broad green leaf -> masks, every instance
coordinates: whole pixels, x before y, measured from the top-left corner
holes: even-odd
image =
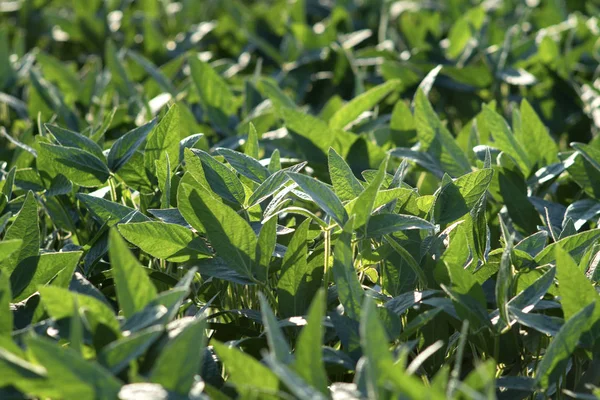
[[[286,365],[290,364],[293,360],[290,347],[284,334],[280,328],[277,319],[266,298],[262,293],[259,293],[260,308],[262,316],[262,320],[270,350],[276,360]]]
[[[61,146],[76,148],[86,151],[105,163],[106,159],[102,151],[102,148],[95,142],[82,134],[59,127],[55,125],[45,124],[45,128],[52,134]]]
[[[591,165],[593,165],[596,170],[600,171],[600,150],[599,150],[592,146],[587,144],[574,142],[570,145],[577,150]]]
[[[279,190],[283,188],[290,179],[286,172],[298,172],[307,164],[304,162],[282,170],[276,171],[265,180],[254,192],[250,197],[247,204],[251,207],[261,202]]]
[[[227,116],[234,114],[238,106],[237,102],[228,84],[210,65],[200,60],[195,56],[191,56],[188,60],[191,70],[191,76],[198,92],[205,106],[217,110]]]
[[[40,242],[39,225],[39,221],[37,203],[34,193],[29,191],[21,208],[15,220],[7,230],[4,238],[4,242],[15,240],[22,240],[19,250],[11,252],[12,254],[0,262],[0,269],[4,273],[11,274],[20,262],[27,258],[37,256],[39,252]]]
[[[10,336],[13,329],[13,313],[10,307],[12,300],[12,294],[9,276],[4,273],[0,272],[0,336]]]
[[[115,141],[111,147],[107,158],[108,166],[112,172],[118,172],[133,156],[152,130],[156,124],[156,120],[153,120],[148,123],[132,130],[128,132]]]
[[[12,239],[0,241],[0,263],[8,258],[14,253],[20,250],[22,247],[23,240],[19,239]]]
[[[389,344],[389,338],[379,318],[373,299],[366,295],[362,304],[362,311],[360,317],[360,340],[362,349],[367,359],[368,363],[366,372],[367,386],[368,393],[370,398],[381,398],[384,392],[384,388],[389,372],[388,368],[393,368],[393,358],[388,348]],[[403,372],[403,366],[398,365],[399,372]]]
[[[279,380],[275,374],[268,368],[252,357],[233,347],[229,347],[212,339],[211,342],[228,375],[227,381],[235,385],[237,391],[243,395],[273,394],[279,390]]]
[[[279,314],[283,317],[301,316],[305,314],[312,298],[321,285],[321,279],[322,273],[311,266],[307,261],[307,237],[311,220],[307,218],[298,226],[288,246],[282,262],[279,280],[277,284],[278,302],[278,308]]]
[[[536,382],[541,388],[546,389],[551,382],[555,381],[562,372],[566,366],[568,359],[576,349],[581,335],[587,331],[592,326],[593,322],[594,309],[598,307],[598,303],[594,302],[589,304],[584,308],[580,310],[570,318],[566,322],[561,328],[548,347],[536,370]]]
[[[522,171],[523,175],[528,176],[533,165],[527,152],[523,148],[511,130],[504,118],[490,107],[484,104],[482,114],[482,120],[485,124],[487,129],[491,134],[494,141],[493,146],[499,149],[514,158]],[[524,133],[528,135],[531,133]]]
[[[307,383],[290,368],[278,360],[271,353],[265,357],[265,362],[287,387],[290,392],[300,400],[325,400],[329,398],[318,391]]]
[[[44,365],[50,382],[55,389],[59,390],[64,398],[90,398],[111,400],[117,397],[121,382],[108,371],[96,363],[85,360],[71,349],[62,347],[55,343],[43,338],[33,336],[26,339],[26,345],[36,361]]]
[[[356,321],[360,319],[361,304],[365,295],[357,276],[357,272],[354,267],[353,256],[353,252],[351,243],[353,228],[353,218],[351,218],[344,227],[335,244],[334,251],[334,260],[332,269],[333,273],[334,281],[336,285],[339,299],[344,308],[344,313],[350,318]]]
[[[399,81],[391,80],[379,85],[360,95],[354,98],[339,109],[337,111],[329,120],[329,127],[336,129],[343,129],[357,118],[364,112],[369,110],[379,103],[385,97],[399,86]]]
[[[281,108],[278,112],[280,116],[284,121],[286,127],[296,133],[303,138],[307,140],[314,146],[316,150],[321,150],[324,154],[334,143],[339,133],[340,129],[334,129],[329,127],[326,122],[309,114],[304,113],[294,108]],[[316,155],[310,154],[306,155],[313,157]]]
[[[172,181],[171,174],[171,168],[170,159],[167,153],[166,158],[160,160],[156,160],[155,163],[156,176],[158,180],[158,186],[161,193],[161,207],[164,209],[169,208],[171,204],[171,185]]]
[[[109,177],[110,173],[105,162],[87,151],[72,147],[67,147],[43,143],[39,143],[39,152],[37,161],[38,169],[46,172],[52,177],[61,174],[79,186],[88,187],[95,187],[103,185]]]
[[[534,308],[535,306],[543,297],[548,291],[552,285],[556,274],[556,267],[552,267],[529,286],[519,293],[508,302],[508,307],[510,311],[515,308],[522,311],[524,310],[528,311]]]
[[[332,182],[335,193],[337,194],[340,200],[345,201],[351,200],[359,196],[364,189],[361,183],[354,175],[351,169],[342,157],[332,148],[330,148],[328,154],[328,163],[330,178]]]
[[[568,252],[571,257],[578,263],[582,256],[589,246],[597,242],[600,237],[600,229],[593,229],[593,230],[582,232],[562,239],[549,245],[542,250],[535,256],[535,260],[538,265],[542,265],[554,262],[556,259],[556,248],[559,247]]]
[[[244,150],[245,154],[257,160],[259,156],[259,152],[258,133],[253,123],[249,123],[249,128],[247,140],[246,139]]]
[[[349,214],[354,216],[354,223],[357,229],[362,227],[367,224],[372,213],[376,198],[386,175],[386,170],[388,162],[387,158],[380,166],[375,178],[357,198]]]
[[[277,218],[272,218],[263,224],[258,237],[256,252],[256,259],[257,261],[254,265],[254,275],[262,282],[266,282],[269,273],[271,258],[276,247],[277,235],[276,237],[277,223]]]
[[[579,230],[589,220],[594,218],[600,214],[600,201],[595,200],[591,199],[582,199],[584,200],[579,200],[572,203],[568,206],[564,218],[564,222],[570,218],[573,220],[575,230]]]
[[[312,199],[322,209],[341,226],[345,225],[348,218],[347,212],[339,199],[327,185],[315,179],[298,173],[288,172],[288,176],[296,182]]]
[[[458,178],[452,182],[443,186],[437,195],[434,206],[434,222],[440,224],[444,224],[455,221],[467,213],[471,211],[478,201],[485,193],[492,179],[493,171],[489,168],[469,173]]]
[[[157,359],[150,374],[150,380],[155,383],[159,383],[165,388],[186,397],[194,382],[195,376],[200,370],[206,339],[204,334],[205,326],[204,320],[198,319],[194,319],[187,324],[175,337],[170,339]]]
[[[477,37],[480,30],[485,20],[485,11],[483,7],[479,6],[470,9],[453,24],[448,33],[448,39],[450,43],[449,47],[447,49],[447,54],[450,59],[455,59],[459,57],[466,47],[467,49],[472,38]]]
[[[406,215],[382,213],[383,214],[377,214],[370,217],[367,227],[366,237],[371,238],[389,234],[400,231],[415,229],[432,229],[435,227],[431,223],[421,218],[410,215]]]
[[[224,204],[218,202],[207,193],[199,190],[185,183],[181,183],[182,192],[191,206],[195,216],[201,223],[205,230],[209,240],[219,257],[226,261],[231,269],[246,277],[253,278],[252,273],[256,255],[255,253],[257,238],[249,224],[238,214],[232,209]],[[192,221],[188,221],[193,225]]]
[[[600,319],[600,297],[593,285],[586,277],[584,273],[577,265],[566,250],[559,245],[555,247],[557,276],[559,284],[560,299],[565,319],[568,320],[585,307],[592,303],[597,304],[591,319],[592,323]]]
[[[193,149],[191,151],[201,160],[206,181],[214,192],[225,200],[235,204],[244,204],[246,194],[245,193],[243,185],[233,171],[223,164],[219,162],[207,153],[201,150]]]
[[[537,163],[538,167],[551,164],[557,161],[558,147],[537,114],[527,100],[523,99],[520,106],[521,130],[515,132],[517,139],[523,146],[532,163]]]
[[[215,151],[224,157],[227,161],[238,173],[260,184],[262,183],[271,175],[267,168],[263,166],[255,159],[243,153],[238,152],[225,148],[219,148]]]
[[[132,222],[142,222],[149,221],[150,219],[135,209],[102,198],[83,193],[77,193],[76,196],[92,214],[97,221],[101,224],[106,224],[110,227],[121,221]]]
[[[128,248],[126,243],[116,229],[112,228],[109,234],[109,255],[111,262],[117,297],[121,308],[125,317],[128,318],[142,309],[157,296],[157,290],[144,270],[142,266]]]
[[[111,78],[116,87],[119,92],[119,94],[125,97],[132,97],[136,96],[135,89],[131,80],[125,68],[123,62],[118,55],[116,47],[112,40],[108,40],[105,47],[105,56],[106,64],[111,73]]]
[[[502,254],[496,282],[495,292],[497,305],[499,310],[499,313],[505,324],[509,324],[510,322],[508,311],[508,302],[511,296],[513,280],[513,270],[511,258],[512,250],[512,240],[505,243],[505,247]]]
[[[201,238],[195,235],[191,230],[179,225],[175,224],[153,221],[149,222],[119,224],[118,229],[121,234],[129,242],[155,257],[174,262],[183,262],[200,259],[212,254]]]
[[[67,286],[83,253],[79,251],[71,252],[43,253],[38,256],[30,257],[22,261],[10,275],[11,287],[13,298],[13,302],[18,302],[25,299],[35,293],[38,289],[38,287],[47,284],[57,277],[52,284],[56,286]],[[59,279],[58,274],[64,274],[64,279]]]
[[[154,326],[149,328],[132,334],[128,336],[112,342],[101,350],[98,356],[98,362],[103,366],[108,369],[114,374],[118,374],[123,370],[131,363],[143,355],[156,341],[165,330],[159,326]]]
[[[126,54],[131,58],[145,70],[156,82],[163,90],[174,96],[175,96],[177,91],[173,85],[165,75],[149,60],[137,52],[130,49],[128,49]]]
[[[322,322],[325,316],[325,294],[323,290],[319,290],[316,294],[313,299],[307,315],[307,325],[303,328],[298,337],[296,344],[294,368],[297,374],[309,384],[324,394],[328,395],[328,380],[323,361],[322,350],[322,344],[325,331]]]
[[[119,322],[114,314],[114,312],[109,304],[89,295],[70,291],[65,288],[56,287],[51,285],[39,288],[42,303],[48,315],[57,320],[73,316],[75,302],[91,316],[93,316],[94,323],[90,323],[93,333],[100,323],[112,329],[115,334],[120,332]]]
[[[427,153],[440,162],[444,170],[452,176],[460,176],[470,171],[470,165],[467,157],[456,143],[454,138],[445,126],[443,125],[434,111],[426,96],[422,91],[418,91],[415,100],[415,116],[418,138],[421,144],[422,151]]]
[[[155,162],[163,159],[168,156],[169,160],[173,162],[173,169],[177,166],[179,158],[179,145],[181,137],[181,132],[180,111],[178,105],[174,104],[156,126],[148,134],[144,152],[144,163],[146,170],[155,175]]]

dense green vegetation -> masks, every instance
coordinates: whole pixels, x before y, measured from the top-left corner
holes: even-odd
[[[596,1],[543,0],[467,1],[307,0],[83,1],[6,0],[0,8],[0,399],[196,399],[207,398],[394,399],[593,399],[600,395],[600,42],[600,4]]]

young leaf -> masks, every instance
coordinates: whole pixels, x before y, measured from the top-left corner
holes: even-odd
[[[262,282],[266,282],[269,273],[271,258],[276,247],[277,235],[276,231],[277,229],[277,218],[272,218],[263,224],[258,237],[256,252],[256,259],[257,261],[254,265],[254,275]]]
[[[112,342],[101,350],[98,356],[98,362],[103,366],[110,370],[114,374],[118,374],[122,371],[133,361],[142,356],[159,337],[163,333],[164,329],[159,326],[155,326],[132,334],[128,336]]]
[[[245,193],[243,185],[233,171],[223,164],[219,162],[207,153],[201,150],[193,149],[191,151],[201,160],[206,180],[212,190],[225,200],[235,204],[244,204],[246,194]]]
[[[227,161],[238,173],[260,184],[264,182],[270,175],[270,173],[267,168],[263,166],[255,159],[242,153],[225,148],[219,148],[215,151],[224,157]]]
[[[258,134],[254,124],[250,121],[249,126],[248,136],[245,145],[245,149],[244,147],[245,154],[254,159],[258,159],[259,155],[259,151]]]
[[[136,258],[129,250],[126,243],[114,227],[109,234],[109,255],[113,269],[113,276],[118,300],[125,317],[128,318],[137,312],[142,310],[145,306],[157,296],[157,291],[147,274]]]
[[[520,106],[520,111],[522,127],[518,134],[515,132],[517,139],[523,146],[532,162],[533,163],[538,163],[538,166],[548,165],[554,162],[558,161],[557,155],[559,151],[557,145],[549,134],[546,128],[532,107],[525,98],[523,99]]]

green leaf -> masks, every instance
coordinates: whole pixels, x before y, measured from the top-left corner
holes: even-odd
[[[259,151],[258,134],[254,125],[251,121],[249,124],[249,130],[247,140],[246,139],[244,150],[246,155],[255,159],[258,159],[259,155]]]
[[[582,143],[572,142],[571,146],[577,150],[596,170],[600,171],[600,151],[593,146]]]
[[[434,205],[434,222],[440,224],[445,224],[455,221],[472,210],[479,200],[485,193],[490,184],[493,174],[493,170],[489,169],[484,169],[466,174],[443,186],[438,193]]]
[[[150,219],[135,209],[98,197],[83,193],[77,193],[76,196],[92,214],[100,224],[105,224],[110,227],[121,221],[134,222],[142,222],[149,221]]]
[[[154,326],[132,334],[128,336],[112,342],[108,345],[104,347],[98,355],[98,362],[103,366],[108,369],[114,374],[118,374],[122,371],[134,361],[143,355],[156,341],[162,334],[164,330],[161,326]]]
[[[546,247],[535,256],[535,260],[538,265],[542,265],[550,263],[556,260],[556,248],[559,247],[568,252],[571,257],[574,258],[575,262],[579,262],[582,256],[590,245],[594,244],[600,237],[600,229],[595,229],[583,232],[562,239],[557,242],[551,244]]]
[[[294,366],[295,372],[310,385],[318,390],[323,394],[328,395],[328,380],[323,361],[322,348],[322,344],[325,332],[322,322],[325,316],[325,292],[319,289],[313,299],[307,315],[307,324],[300,333],[297,340],[295,353],[296,359]]]
[[[279,314],[283,317],[301,316],[305,314],[312,298],[321,285],[321,279],[322,275],[321,271],[315,270],[307,261],[307,237],[311,220],[307,218],[298,226],[288,246],[282,262],[279,280],[277,284],[278,302],[278,308]]]
[[[273,253],[275,251],[277,238],[276,234],[277,226],[277,218],[272,218],[263,224],[258,237],[256,252],[256,259],[257,261],[254,265],[254,275],[262,282],[266,282],[269,275],[270,264]]]
[[[117,172],[129,161],[153,129],[156,124],[156,120],[153,120],[148,123],[132,130],[122,136],[113,143],[107,157],[108,166],[112,172]]]
[[[387,157],[380,166],[375,178],[357,198],[349,214],[354,216],[354,223],[357,229],[362,227],[367,224],[373,210],[377,195],[386,176],[386,170],[388,162]]]
[[[174,338],[171,338],[162,351],[155,363],[150,375],[150,380],[155,383],[159,383],[165,388],[186,397],[195,380],[195,376],[200,370],[206,339],[204,332],[205,328],[205,322],[201,319],[194,319],[187,324]]]
[[[155,163],[156,176],[158,180],[158,184],[161,195],[161,207],[165,209],[170,207],[171,193],[171,169],[170,160],[168,155],[165,156],[167,157],[161,160],[156,160]]]
[[[13,330],[13,313],[10,307],[12,300],[12,294],[9,277],[4,273],[0,272],[0,336],[9,336]]]
[[[381,214],[377,214],[370,217],[367,227],[366,237],[371,238],[385,235],[404,230],[419,229],[425,229],[429,230],[434,228],[434,225],[427,221],[421,218],[409,215],[383,213]]]
[[[336,285],[339,299],[344,308],[344,313],[350,318],[356,321],[360,320],[360,311],[364,296],[364,292],[358,279],[357,272],[354,267],[353,252],[351,243],[354,219],[352,217],[346,224],[335,243],[334,260],[332,269],[333,273],[334,281]]]
[[[361,183],[354,175],[351,169],[342,157],[332,148],[330,148],[328,154],[328,164],[330,177],[333,185],[334,190],[338,197],[343,201],[349,201],[359,196],[364,189]]]
[[[502,116],[488,106],[484,104],[482,114],[482,121],[485,125],[486,129],[490,132],[494,141],[493,146],[499,149],[514,158],[524,175],[528,176],[533,165],[528,155],[519,142]],[[529,134],[529,132],[524,134]]]
[[[121,224],[118,226],[118,230],[125,239],[142,250],[151,255],[158,258],[174,262],[183,262],[200,259],[212,254],[201,238],[193,234],[192,231],[182,226],[175,224],[152,221],[148,222]]]
[[[340,130],[336,129],[330,128],[325,121],[306,113],[300,111],[294,108],[286,108],[278,109],[278,114],[284,121],[286,127],[310,142],[316,149],[321,150],[324,154],[335,142]],[[309,155],[313,157],[316,155]]]
[[[144,269],[137,259],[129,250],[126,243],[114,227],[109,234],[109,255],[113,271],[113,276],[118,300],[125,317],[128,318],[137,312],[142,310],[145,306],[157,296],[157,291]]]
[[[243,396],[265,394],[273,394],[277,392],[279,388],[279,380],[275,374],[268,368],[250,356],[235,348],[227,346],[215,340],[210,341],[223,365],[229,375],[227,381],[235,385],[237,391]]]
[[[13,302],[18,302],[27,298],[36,292],[39,286],[47,284],[51,281],[59,274],[65,274],[65,280],[60,280],[68,285],[82,254],[80,251],[74,252],[45,253],[22,260],[10,276],[11,286],[13,297]],[[58,285],[58,282],[53,283]]]
[[[105,369],[93,362],[86,361],[71,349],[62,347],[46,339],[32,336],[26,339],[26,344],[36,361],[44,365],[50,382],[55,389],[60,391],[63,398],[90,398],[111,400],[117,398],[117,394],[122,383]]]
[[[569,357],[576,350],[580,337],[592,326],[593,322],[594,309],[597,308],[597,302],[592,302],[579,311],[565,322],[546,350],[544,356],[538,365],[536,371],[536,382],[541,388],[546,389],[550,383],[555,381],[565,368]]]
[[[51,133],[61,146],[76,148],[86,151],[105,163],[106,159],[102,151],[102,149],[97,143],[85,136],[75,132],[54,125],[46,124],[43,126]]]
[[[249,224],[231,208],[217,201],[207,193],[199,190],[185,183],[179,183],[183,194],[189,203],[195,216],[201,223],[205,230],[209,240],[219,257],[226,261],[230,268],[241,275],[253,279],[252,271],[256,256],[255,252],[256,248],[257,238]],[[187,220],[193,225],[192,221]]]
[[[495,292],[497,305],[498,305],[499,313],[505,324],[509,325],[510,321],[508,313],[508,302],[511,296],[511,293],[513,281],[513,274],[511,258],[512,250],[512,240],[510,240],[505,243],[506,246],[503,251],[502,254],[496,282]]]
[[[116,47],[112,41],[108,40],[105,47],[105,59],[106,65],[111,73],[111,78],[116,87],[119,92],[119,94],[127,98],[137,97],[133,84],[124,67],[124,63],[118,56]]]
[[[206,180],[212,190],[223,199],[235,204],[244,204],[245,198],[245,193],[243,185],[233,171],[223,164],[219,162],[207,153],[201,150],[193,149],[191,151],[201,160]]]
[[[290,347],[285,337],[278,324],[278,322],[265,296],[261,293],[259,293],[260,308],[262,316],[262,321],[265,328],[265,331],[270,350],[276,360],[286,365],[290,364],[293,360]]]
[[[296,182],[300,187],[305,192],[311,197],[313,201],[335,220],[340,226],[344,225],[348,219],[348,215],[343,205],[339,199],[327,185],[315,179],[298,173],[288,172],[288,176]]]
[[[47,172],[52,177],[61,174],[79,186],[88,187],[95,187],[103,185],[109,177],[110,173],[105,162],[87,151],[72,147],[66,147],[43,143],[39,143],[39,150],[37,162],[38,169]]]
[[[286,172],[299,172],[306,164],[306,162],[301,163],[285,169],[276,171],[265,180],[254,192],[250,197],[248,201],[249,208],[261,202],[279,190],[283,188],[290,179]]]
[[[8,258],[13,254],[22,248],[23,241],[20,239],[13,239],[7,240],[0,241],[0,263]]]
[[[292,394],[301,400],[327,400],[329,397],[323,395],[308,384],[291,369],[277,359],[272,355],[270,354],[265,357],[265,362],[287,387]]]
[[[176,95],[177,91],[173,85],[165,75],[149,60],[137,52],[130,49],[128,49],[126,54],[144,69],[156,82],[163,90],[174,96]]]
[[[379,318],[373,299],[369,296],[365,296],[360,317],[360,341],[363,352],[367,359],[368,363],[366,368],[367,390],[370,398],[381,398],[384,392],[384,387],[390,367],[398,369],[403,372],[403,366],[398,365],[393,367],[393,360],[392,356],[388,349],[389,343],[389,339],[384,327]]]
[[[172,169],[177,166],[179,158],[179,145],[181,137],[181,132],[180,111],[178,105],[174,104],[160,121],[148,134],[144,152],[144,163],[146,170],[152,174],[156,174],[155,162],[168,158],[173,161],[174,165]]]
[[[443,125],[434,111],[426,95],[422,91],[418,91],[415,100],[415,119],[418,137],[421,144],[421,150],[429,154],[436,160],[440,162],[444,170],[452,176],[460,176],[470,171],[470,165],[468,159],[456,142],[454,138],[445,126]]]
[[[0,262],[0,270],[8,274],[12,273],[19,263],[27,258],[37,256],[39,252],[40,242],[39,225],[39,221],[37,203],[34,193],[29,191],[21,208],[15,220],[7,230],[4,238],[4,242],[21,239],[22,243],[18,251],[14,251],[11,255]]]
[[[227,148],[217,148],[216,152],[224,157],[227,162],[239,173],[244,176],[260,184],[262,183],[271,175],[267,168],[263,166],[255,159],[243,153],[237,152]]]
[[[537,114],[527,100],[523,99],[520,106],[521,130],[515,132],[517,139],[523,146],[532,163],[537,163],[539,167],[553,163],[558,161],[558,147]]]
[[[195,55],[187,58],[191,69],[191,76],[201,99],[204,105],[215,112],[222,113],[224,117],[234,114],[238,107],[238,103],[226,81],[208,64],[199,60]]]
[[[592,323],[600,319],[600,297],[593,285],[587,278],[584,273],[578,266],[565,249],[558,245],[555,247],[557,279],[558,277],[560,298],[565,320],[568,320],[585,307],[592,303],[596,303],[596,308],[593,314]]]
[[[120,334],[120,325],[111,307],[108,303],[86,294],[73,292],[66,289],[54,286],[45,286],[39,288],[42,303],[49,316],[56,320],[66,318],[70,318],[73,314],[76,302],[80,308],[85,309],[89,316],[94,318],[87,318],[91,326],[92,332],[95,332],[99,325],[102,324],[110,328],[114,334]]]
[[[357,118],[364,112],[369,110],[376,105],[399,86],[399,81],[391,80],[374,87],[368,91],[354,98],[339,109],[337,111],[329,120],[329,127],[336,129],[343,129]]]

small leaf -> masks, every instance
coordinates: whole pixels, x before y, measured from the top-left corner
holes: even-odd
[[[154,126],[148,134],[144,152],[144,163],[146,170],[155,175],[155,162],[163,159],[166,157],[173,161],[175,168],[177,165],[177,160],[179,160],[179,156],[181,132],[180,111],[178,106],[175,103],[168,111],[158,124]]]
[[[353,229],[353,218],[351,218],[344,227],[335,244],[333,268],[332,268],[334,280],[336,284],[339,299],[344,308],[344,313],[350,318],[356,321],[360,320],[360,311],[364,296],[364,292],[358,279],[356,271],[354,267],[352,246],[351,241]]]
[[[364,189],[361,183],[354,175],[351,169],[342,157],[332,148],[330,148],[328,154],[328,160],[329,172],[335,193],[339,196],[340,200],[345,201],[351,200],[359,196]]]
[[[45,171],[52,177],[62,174],[74,183],[80,186],[87,187],[95,187],[100,186],[106,182],[110,174],[105,162],[87,151],[72,147],[66,147],[43,143],[39,143],[38,166],[40,170]]]
[[[404,230],[419,229],[432,229],[435,227],[431,223],[421,218],[409,215],[389,214],[383,213],[371,216],[368,223],[366,237],[370,238],[385,235]]]
[[[11,252],[11,255],[0,262],[0,269],[4,273],[11,274],[20,262],[27,258],[37,256],[39,252],[40,243],[39,222],[37,203],[34,193],[29,191],[21,208],[15,220],[7,230],[4,238],[4,242],[15,240],[21,240],[21,245],[18,251]]]
[[[271,175],[267,168],[263,166],[255,159],[242,153],[225,148],[217,148],[216,152],[224,157],[227,161],[238,173],[260,184],[262,183]]]

